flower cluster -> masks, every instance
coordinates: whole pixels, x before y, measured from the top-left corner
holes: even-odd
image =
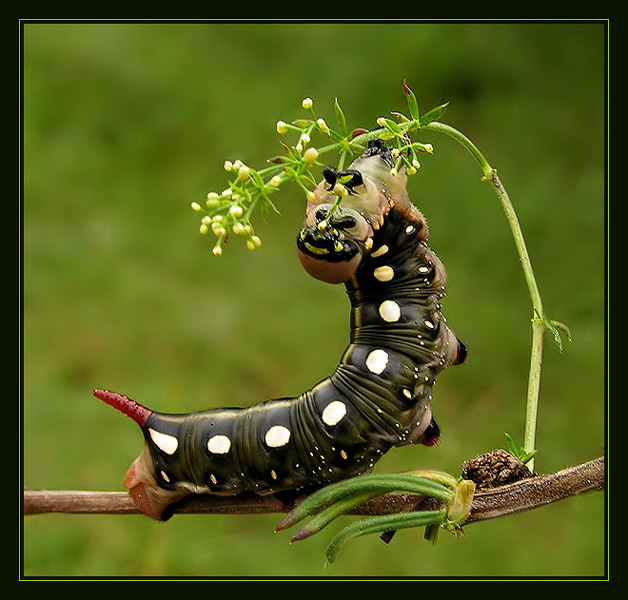
[[[250,218],[258,207],[264,215],[276,209],[269,197],[286,182],[294,182],[310,201],[317,181],[311,170],[324,166],[318,160],[323,153],[334,152],[338,155],[338,170],[342,170],[347,163],[364,149],[369,141],[378,138],[386,141],[396,162],[390,173],[394,175],[404,166],[409,175],[415,174],[420,165],[417,154],[433,152],[432,145],[410,141],[410,134],[443,114],[446,104],[419,118],[418,107],[414,95],[404,82],[404,87],[410,111],[410,118],[398,113],[393,113],[397,121],[381,117],[377,121],[378,128],[370,131],[362,129],[348,131],[344,114],[336,98],[334,105],[337,129],[330,128],[324,118],[318,117],[314,110],[314,104],[311,98],[303,99],[302,106],[309,114],[309,118],[298,119],[290,123],[281,120],[277,121],[276,130],[282,137],[292,133],[298,137],[293,145],[281,144],[285,153],[267,160],[268,166],[258,171],[238,160],[224,162],[224,168],[232,177],[227,188],[219,193],[210,191],[204,204],[192,202],[191,206],[193,210],[202,214],[199,230],[202,235],[212,233],[216,238],[213,248],[214,255],[221,256],[224,245],[232,234],[245,237],[247,247],[252,250],[260,247],[262,241],[255,235]],[[348,191],[339,183],[334,189],[339,201]],[[322,146],[313,144],[312,138],[316,135],[321,136],[324,141]]]

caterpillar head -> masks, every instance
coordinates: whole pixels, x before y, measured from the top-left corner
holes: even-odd
[[[99,398],[133,419],[141,428],[144,434],[146,442],[142,451],[129,468],[125,477],[124,482],[132,499],[141,512],[154,519],[159,521],[168,519],[168,507],[177,502],[190,493],[189,490],[177,487],[175,483],[164,480],[158,465],[162,454],[166,459],[170,449],[168,445],[170,439],[177,439],[157,431],[150,426],[149,420],[160,420],[161,416],[128,397],[112,392],[97,389],[93,392],[95,397]]]
[[[403,170],[395,175],[391,175],[392,161],[390,151],[377,139],[346,170],[340,171],[328,167],[323,172],[323,179],[314,191],[314,198],[307,204],[305,223],[297,238],[297,247],[302,265],[309,274],[317,279],[331,283],[344,283],[352,278],[366,252],[372,247],[374,231],[379,229],[393,205],[404,215],[414,215],[417,221],[423,218],[409,200],[406,189],[407,178]],[[330,212],[337,202],[339,189],[343,195],[338,208],[330,216]]]
[[[356,271],[372,233],[367,222],[356,210],[345,208],[329,217],[329,212],[332,207],[332,203],[322,203],[308,213],[304,226],[297,239],[297,245],[301,262],[306,271],[315,278],[330,283],[341,283],[350,279]]]

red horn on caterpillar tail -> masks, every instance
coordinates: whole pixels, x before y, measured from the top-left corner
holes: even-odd
[[[99,389],[95,389],[93,395],[131,418],[142,428],[146,424],[153,411],[149,409],[132,399],[118,393]]]
[[[148,516],[158,521],[167,520],[172,512],[166,512],[169,506],[186,496],[189,492],[185,490],[167,490],[160,487],[154,477],[155,469],[154,461],[149,449],[148,440],[139,456],[133,461],[126,474],[123,484],[129,489],[129,494],[139,509]],[[156,413],[134,400],[118,393],[99,389],[95,389],[93,395],[133,419],[141,428],[146,438],[147,423]]]

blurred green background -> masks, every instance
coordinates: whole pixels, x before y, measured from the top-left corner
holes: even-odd
[[[444,121],[468,134],[498,171],[519,214],[548,316],[568,324],[575,340],[562,355],[547,337],[539,417],[537,471],[550,472],[603,455],[605,440],[605,27],[603,23],[247,23],[26,23],[23,30],[23,441],[24,487],[39,489],[122,490],[125,471],[143,444],[135,424],[91,396],[94,386],[119,391],[161,411],[186,412],[298,394],[332,372],[348,340],[348,310],[344,289],[312,280],[300,268],[293,241],[303,219],[304,197],[293,187],[275,197],[282,214],[256,222],[263,248],[252,253],[237,239],[219,260],[211,254],[211,240],[198,234],[198,216],[189,205],[226,186],[223,160],[239,158],[257,168],[280,151],[274,123],[302,117],[301,98],[310,96],[319,115],[334,123],[332,100],[337,95],[351,127],[373,128],[377,117],[407,108],[401,82],[406,78],[424,111],[450,100]],[[273,534],[279,516],[177,516],[163,525],[142,516],[40,515],[23,519],[23,571],[26,576],[405,577],[596,577],[604,573],[604,495],[597,493],[571,499],[531,512],[469,526],[464,541],[443,534],[434,548],[422,540],[422,530],[399,532],[389,546],[370,536],[349,543],[332,568],[324,569],[324,549],[340,523],[306,541],[289,546],[289,532]],[[470,350],[468,363],[441,374],[432,406],[443,433],[438,446],[394,449],[379,462],[377,473],[424,467],[458,473],[463,460],[505,445],[504,431],[522,443],[530,341],[530,303],[510,233],[497,199],[470,156],[450,139],[434,135],[423,139],[436,147],[410,185],[410,194],[430,223],[431,244],[448,269],[449,291],[443,305],[449,323]]]

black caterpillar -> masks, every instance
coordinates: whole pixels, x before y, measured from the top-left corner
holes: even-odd
[[[315,201],[308,203],[305,224],[297,239],[299,255],[306,272],[325,282],[345,283],[351,305],[351,341],[333,374],[296,398],[271,400],[248,408],[227,408],[181,415],[159,414],[122,395],[97,389],[93,394],[131,417],[141,426],[145,439],[145,448],[126,473],[125,484],[140,510],[156,520],[168,519],[168,507],[190,493],[233,495],[245,492],[264,494],[320,486],[368,472],[382,455],[393,446],[436,443],[440,433],[429,404],[436,375],[451,364],[463,363],[467,350],[447,326],[438,304],[446,289],[444,266],[427,245],[428,231],[424,217],[407,197],[405,172],[391,175],[391,154],[381,143],[372,143],[347,171],[325,170],[324,179],[315,190]],[[331,189],[340,180],[349,192],[328,220],[328,213],[337,198]]]

